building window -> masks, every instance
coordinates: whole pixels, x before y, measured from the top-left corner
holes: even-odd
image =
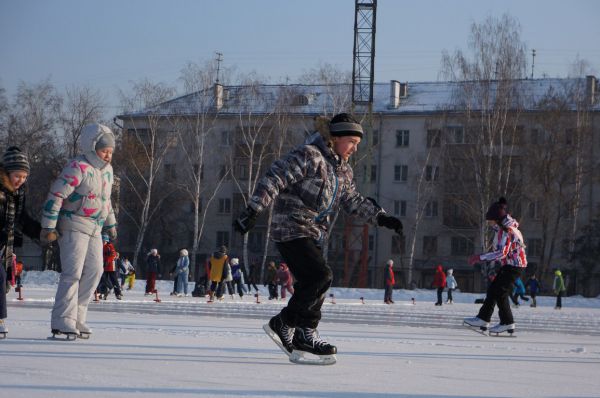
[[[430,256],[437,255],[437,237],[435,236],[424,236],[423,239],[423,255]]]
[[[427,144],[426,144],[428,148],[436,147],[440,147],[441,145],[441,130],[439,129],[431,129],[427,130]]]
[[[451,255],[456,256],[464,256],[468,255],[473,254],[474,250],[474,241],[472,238],[460,237],[451,237]]]
[[[526,252],[528,256],[537,257],[541,256],[542,252],[542,239],[536,238],[531,238],[527,240],[527,245]]]
[[[375,165],[371,165],[370,170],[367,169],[367,165],[364,165],[363,168],[364,182],[376,183],[377,179],[377,166]]]
[[[425,176],[425,180],[430,182],[433,181],[438,181],[439,175],[439,166],[434,166],[428,165],[427,167],[426,165]]]
[[[164,168],[165,172],[165,178],[172,179],[170,180],[175,180],[177,177],[177,169],[175,164],[165,164]]]
[[[219,178],[221,179],[225,179],[229,180],[231,177],[229,171],[229,170],[226,165],[222,165],[219,171]]]
[[[395,165],[394,168],[394,181],[399,182],[406,182],[407,180],[408,170],[408,166],[406,165]]]
[[[375,146],[379,144],[379,130],[373,130],[372,135],[372,146]]]
[[[391,239],[391,252],[392,254],[401,255],[405,253],[405,239],[404,235],[393,235]]]
[[[369,234],[368,237],[368,250],[373,252],[375,244],[375,240],[373,235]]]
[[[425,206],[425,216],[428,217],[437,217],[438,215],[438,202],[436,201],[428,201]]]
[[[248,177],[249,173],[249,169],[247,164],[239,164],[238,167],[238,178],[242,180],[246,180]]]
[[[532,219],[538,219],[539,217],[539,202],[535,201],[531,201],[529,204],[528,209],[528,217]]]
[[[224,146],[231,146],[232,144],[232,136],[231,131],[227,131],[222,131],[221,134],[221,145]]]
[[[254,230],[249,232],[248,239],[248,247],[251,252],[260,252],[264,247],[264,235],[263,231],[260,231]]]
[[[230,198],[220,198],[219,201],[219,210],[218,212],[222,214],[227,214],[231,213],[231,202]]]
[[[217,231],[216,236],[216,246],[219,247],[224,245],[225,246],[229,247],[230,243],[229,236],[229,232],[227,231]]]
[[[408,147],[409,145],[409,130],[396,130],[396,147]]]
[[[462,126],[449,126],[448,128],[449,138],[452,143],[457,144],[464,144],[465,142],[464,129]]]
[[[406,210],[407,202],[403,200],[394,200],[394,215],[397,217],[405,217],[406,215]]]

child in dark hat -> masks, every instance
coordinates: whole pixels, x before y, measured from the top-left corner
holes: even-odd
[[[5,337],[8,331],[4,322],[7,317],[6,297],[7,289],[7,272],[12,272],[13,248],[22,246],[22,233],[33,239],[37,240],[41,231],[40,223],[29,216],[25,206],[25,192],[24,185],[29,175],[30,167],[27,157],[17,146],[11,146],[4,152],[0,166],[0,259],[2,263],[0,267],[0,337]]]
[[[469,326],[487,329],[496,305],[497,304],[500,323],[489,329],[490,333],[513,332],[515,325],[509,301],[509,296],[512,292],[515,280],[521,276],[522,271],[527,265],[524,240],[522,235],[518,228],[518,222],[508,214],[508,206],[505,198],[501,198],[490,206],[486,214],[487,224],[494,229],[493,251],[469,257],[469,264],[473,265],[481,261],[490,262],[499,262],[501,266],[495,278],[488,288],[484,302],[477,316],[464,319],[464,323]]]
[[[386,227],[400,234],[403,227],[399,219],[389,215],[372,199],[364,197],[357,191],[353,179],[353,171],[348,161],[355,152],[364,135],[362,125],[351,115],[342,112],[326,123],[323,118],[318,119],[317,131],[305,142],[271,165],[266,174],[258,183],[246,209],[233,225],[240,233],[245,234],[252,228],[258,215],[273,204],[272,231],[271,235],[296,281],[293,295],[284,309],[264,326],[266,332],[292,360],[299,359],[306,352],[321,356],[321,363],[329,364],[335,362],[336,347],[320,338],[317,329],[321,316],[321,308],[332,281],[332,271],[323,258],[322,246],[333,221],[333,216],[341,207],[346,213],[373,224]]]

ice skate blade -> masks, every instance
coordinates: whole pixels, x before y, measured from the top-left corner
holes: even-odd
[[[51,331],[52,335],[53,336],[48,337],[48,340],[72,341],[74,341],[80,336],[78,333],[74,333],[68,332],[69,333],[59,331],[59,330],[54,329]]]
[[[336,355],[315,355],[302,351],[294,350],[289,357],[291,362],[296,364],[309,365],[313,365],[326,366],[335,364],[337,361]],[[311,357],[305,357],[306,354],[311,355]]]
[[[263,324],[263,329],[265,332],[277,345],[290,359],[291,361],[291,354],[293,353],[288,352],[286,348],[285,348],[280,340],[278,335],[271,329],[268,323],[264,325]]]
[[[489,332],[489,335],[493,337],[497,337],[514,338],[518,337],[514,334],[514,329],[510,330],[509,330],[501,332]]]
[[[80,332],[80,334],[76,337],[79,339],[88,340],[90,338],[91,334],[91,333]]]

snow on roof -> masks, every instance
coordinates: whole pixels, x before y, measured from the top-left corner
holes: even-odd
[[[333,99],[346,104],[348,109],[351,102],[351,84],[308,85],[294,84],[265,85],[247,86],[223,86],[223,106],[219,109],[220,114],[254,113],[258,114],[271,113],[275,108],[285,106],[286,111],[302,115],[314,115],[334,112]],[[496,91],[505,88],[497,81],[490,81],[489,85],[479,82],[407,82],[407,95],[400,98],[398,106],[393,108],[390,104],[391,83],[375,83],[373,91],[373,112],[392,115],[430,113],[435,113],[454,108],[460,110],[460,93],[466,90],[470,93],[484,90],[493,97]],[[545,78],[543,79],[527,79],[511,81],[511,89],[514,94],[513,106],[520,104],[521,109],[532,110],[538,109],[540,99],[549,96],[560,96],[573,99],[573,93],[578,92],[581,96],[590,95],[586,89],[587,78]],[[140,111],[127,113],[119,117],[145,116],[149,114],[160,115],[180,115],[216,112],[213,88],[181,96]],[[481,96],[469,94],[473,109],[479,109],[477,101]],[[600,111],[600,105],[597,100],[592,110]],[[571,100],[571,107],[575,110],[575,104]]]

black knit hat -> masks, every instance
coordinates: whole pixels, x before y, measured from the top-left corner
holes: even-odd
[[[348,136],[354,136],[362,138],[363,136],[363,131],[362,127],[358,121],[353,117],[349,114],[345,113],[340,113],[332,118],[329,124],[329,128],[331,136],[335,137]]]
[[[507,216],[508,212],[508,205],[506,200],[504,197],[500,197],[498,201],[493,203],[489,208],[486,214],[486,220],[491,220],[500,222]]]
[[[30,166],[26,155],[19,148],[15,146],[10,146],[3,155],[2,160],[3,167],[6,172],[19,171],[26,171],[28,174],[30,171]]]

